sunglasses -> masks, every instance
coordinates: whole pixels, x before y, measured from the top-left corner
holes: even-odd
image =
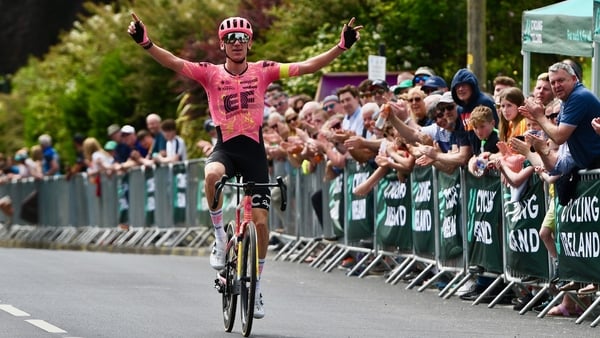
[[[546,115],[547,119],[551,120],[557,118],[559,114],[560,113],[553,113],[549,115]]]
[[[290,123],[297,120],[298,118],[298,116],[295,116],[289,119],[286,119],[286,122],[289,123]]]
[[[444,117],[444,112],[442,111],[440,112],[439,112],[435,115],[435,119],[439,119]]]
[[[337,123],[331,126],[331,129],[340,129],[341,127],[341,122],[337,122]]]
[[[370,92],[361,92],[360,94],[360,98],[365,98],[372,97],[372,93]]]
[[[441,106],[438,108],[442,111],[450,111],[454,110],[456,106],[453,104],[449,104],[451,105]]]
[[[376,95],[384,95],[386,92],[386,90],[382,88],[378,88],[380,89],[376,89],[373,93]]]
[[[272,105],[276,108],[278,108],[284,105],[286,102],[287,101],[283,100],[279,102]]]
[[[331,104],[324,106],[323,105],[323,110],[327,112],[331,110],[333,110],[334,106],[335,108],[335,103],[331,103]]]
[[[224,36],[223,40],[225,44],[234,44],[237,40],[241,43],[245,43],[249,42],[250,38],[248,34],[239,32],[231,32],[233,33],[229,33]]]
[[[420,97],[413,97],[415,98],[411,98],[406,101],[413,103],[417,103],[422,101],[422,98]]]
[[[416,83],[423,81],[424,82],[426,81],[431,77],[427,75],[420,75],[415,77],[414,76],[413,82]]]

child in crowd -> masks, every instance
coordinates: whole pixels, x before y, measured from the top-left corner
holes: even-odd
[[[518,107],[524,105],[524,96],[521,90],[515,87],[504,88],[500,93],[500,106],[499,137],[500,141],[507,142],[511,138],[519,135],[523,135],[527,129],[526,121],[523,115],[519,114]]]
[[[479,169],[476,162],[484,163],[487,170],[487,163],[496,159],[499,151],[497,144],[499,140],[498,131],[495,127],[495,122],[492,110],[486,106],[480,105],[472,111],[469,123],[473,131],[475,138],[471,134],[470,141],[473,152],[473,156],[468,163],[468,169],[474,176],[483,176],[484,170]]]

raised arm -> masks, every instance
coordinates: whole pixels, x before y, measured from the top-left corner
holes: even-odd
[[[184,60],[174,55],[170,52],[154,44],[148,36],[145,26],[135,13],[132,13],[133,20],[129,23],[128,32],[132,38],[150,54],[159,64],[176,72],[180,72],[183,67]]]
[[[336,46],[323,53],[298,63],[299,65],[299,74],[301,75],[315,72],[326,66],[345,51],[351,47],[354,43],[360,39],[359,31],[364,27],[362,26],[354,26],[355,20],[354,17],[346,24],[345,24],[342,30],[340,41]]]

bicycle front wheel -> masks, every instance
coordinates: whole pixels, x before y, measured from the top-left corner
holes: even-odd
[[[256,284],[258,273],[258,260],[257,239],[256,228],[254,222],[248,222],[243,240],[242,247],[241,258],[242,265],[241,268],[241,286],[240,291],[242,330],[242,334],[247,338],[250,334],[253,320]]]
[[[222,299],[222,306],[224,325],[226,332],[231,332],[234,325],[237,302],[237,297],[239,293],[239,289],[237,286],[237,268],[236,270],[237,262],[237,256],[236,254],[237,246],[235,242],[230,247],[226,254],[226,263],[224,269],[220,272],[225,280],[225,287],[223,288]],[[235,229],[235,223],[231,222],[226,227],[228,240],[229,242],[233,238]]]

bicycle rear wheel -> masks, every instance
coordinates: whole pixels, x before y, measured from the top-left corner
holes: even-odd
[[[226,263],[224,269],[220,272],[225,279],[225,286],[222,295],[222,306],[224,325],[226,332],[231,332],[234,325],[237,302],[237,297],[239,293],[239,287],[237,287],[236,275],[237,257],[236,252],[237,246],[234,242],[226,253]],[[226,228],[227,232],[228,240],[231,240],[234,235],[235,227],[235,223],[233,222],[228,223]]]
[[[242,259],[242,266],[241,268],[242,276],[240,292],[242,329],[242,334],[247,338],[250,334],[253,320],[256,284],[258,272],[258,260],[257,239],[256,228],[254,222],[249,222],[246,227],[245,235],[244,235],[241,255]]]

